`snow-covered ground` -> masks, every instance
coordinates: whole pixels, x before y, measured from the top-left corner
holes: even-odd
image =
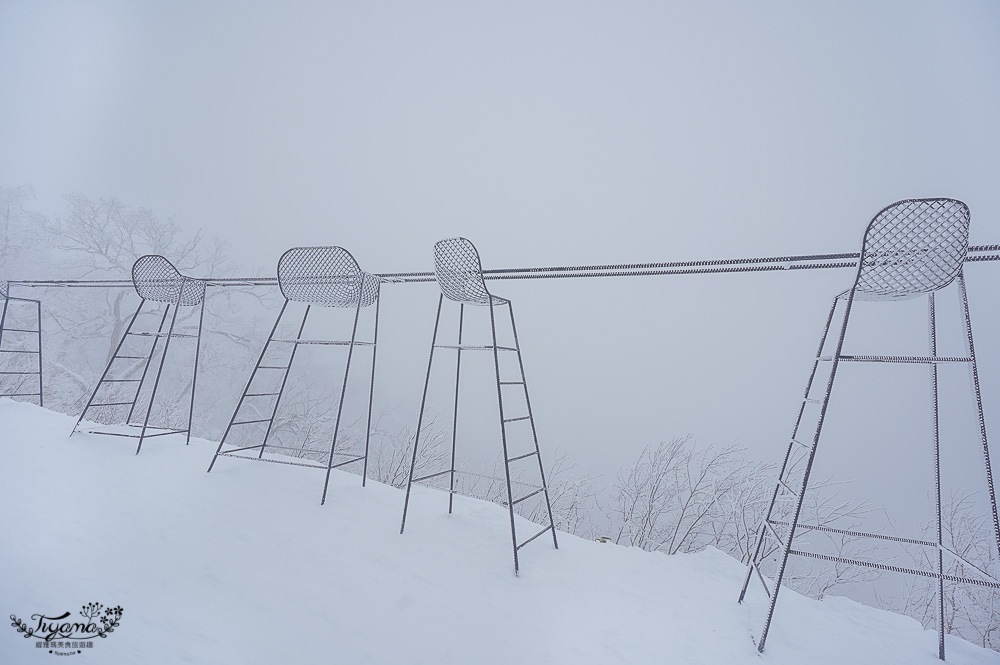
[[[119,628],[69,660],[76,663],[401,664],[667,663],[936,664],[936,637],[913,620],[833,597],[819,603],[785,589],[765,653],[759,657],[752,641],[763,616],[762,593],[743,606],[735,603],[745,569],[716,550],[672,557],[560,535],[560,550],[541,537],[523,549],[521,575],[512,575],[508,514],[502,507],[470,499],[456,499],[456,514],[447,516],[445,493],[415,488],[405,535],[398,535],[403,492],[374,482],[362,489],[358,476],[334,471],[327,505],[321,507],[322,471],[222,458],[210,475],[204,472],[217,444],[171,436],[148,440],[137,457],[130,439],[69,434],[72,418],[2,398],[0,408],[0,609],[31,624],[32,613],[54,616],[92,602],[124,608]],[[10,627],[0,631],[0,664],[52,662],[53,655]],[[1000,663],[1000,655],[949,637],[947,645],[949,663]]]

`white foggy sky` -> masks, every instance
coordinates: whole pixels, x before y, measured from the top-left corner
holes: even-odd
[[[703,2],[464,2],[280,3],[2,2],[0,12],[0,177],[5,184],[32,183],[44,210],[58,213],[63,193],[112,196],[230,240],[236,260],[271,275],[280,252],[293,245],[342,244],[371,271],[430,270],[433,241],[461,234],[476,242],[487,267],[691,259],[857,250],[867,221],[887,203],[906,197],[952,196],[971,205],[973,243],[1000,243],[1000,6],[993,2]],[[741,440],[763,460],[779,459],[830,299],[851,280],[850,271],[791,274],[496,283],[495,291],[514,300],[543,450],[568,449],[588,467],[609,474],[645,444],[690,432],[705,443]],[[432,286],[386,287],[379,391],[384,401],[415,412],[437,296]],[[974,265],[967,270],[988,409],[1000,403],[1000,326],[993,289],[1000,265]],[[926,334],[920,321],[909,343],[921,345]],[[1000,412],[986,417],[1000,436]],[[925,448],[910,456],[923,469]]]

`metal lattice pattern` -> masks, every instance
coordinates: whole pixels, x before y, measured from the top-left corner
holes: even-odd
[[[180,274],[170,261],[159,255],[146,255],[139,258],[133,266],[132,273],[133,284],[139,296],[143,299],[187,306],[193,306],[201,304],[205,296],[206,282],[202,280],[186,277]]]
[[[970,218],[969,208],[963,202],[945,198],[929,199],[908,199],[890,205],[876,215],[866,230],[859,271],[855,288],[855,297],[862,300],[889,300],[904,299],[935,291],[950,284],[960,272],[967,253]]]
[[[282,293],[287,299],[314,305],[333,307],[366,307],[375,303],[379,296],[379,278],[361,270],[353,256],[344,248],[333,246],[316,247],[296,247],[285,252],[279,260],[277,271],[278,283]]]
[[[478,305],[489,305],[492,297],[492,304],[505,304],[506,300],[490,294],[485,284],[479,255],[474,245],[467,239],[459,237],[442,240],[436,243],[434,249],[436,279],[443,294],[452,301]]]

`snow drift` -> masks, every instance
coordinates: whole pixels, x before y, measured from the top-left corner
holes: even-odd
[[[613,663],[936,664],[936,636],[911,619],[838,598],[817,602],[785,589],[764,656],[758,656],[752,640],[766,610],[759,597],[742,606],[736,603],[745,568],[717,550],[675,557],[560,535],[560,550],[541,538],[523,550],[521,576],[512,575],[508,515],[504,508],[472,499],[456,499],[454,515],[446,515],[447,494],[415,487],[405,536],[398,533],[403,493],[373,482],[363,489],[357,475],[334,471],[326,507],[317,503],[323,475],[316,470],[223,459],[211,475],[204,473],[216,443],[170,436],[154,440],[136,457],[128,440],[90,435],[68,436],[74,420],[33,406],[4,399],[0,401],[0,495],[4,509],[0,524],[0,609],[31,624],[31,615],[73,612],[90,601],[124,608],[119,627],[89,648],[70,651],[73,663],[386,663]],[[10,626],[0,632],[0,663],[45,663],[57,657]],[[1000,655],[948,637],[949,663],[1000,663]]]

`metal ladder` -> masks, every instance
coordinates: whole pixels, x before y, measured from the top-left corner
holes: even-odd
[[[477,252],[470,242],[462,238],[440,241],[435,248],[439,280],[442,290],[439,300],[409,472],[400,531],[404,532],[412,484],[445,475],[449,476],[449,514],[453,508],[456,470],[457,426],[462,351],[491,351],[493,356],[506,487],[506,506],[509,512],[515,576],[519,570],[519,550],[551,530],[554,548],[559,548],[549,496],[512,308],[510,301],[490,294],[485,288]],[[451,463],[448,469],[414,477],[427,395],[435,349],[450,349],[456,351],[455,389],[453,410]],[[523,541],[518,541],[514,507],[539,494],[544,495],[547,525]],[[463,330],[466,304],[488,305],[491,330],[491,345],[463,344]],[[457,344],[437,344],[444,295],[460,302]],[[532,458],[537,462],[539,484],[525,494],[514,497],[510,465]],[[533,451],[511,455],[509,445],[512,432],[508,428],[520,428],[529,425]],[[505,306],[508,310],[514,346],[503,346],[498,341],[495,309]],[[506,380],[501,374],[500,353],[517,353],[518,375],[514,380]],[[505,410],[505,401],[513,400],[523,400],[525,412]],[[504,395],[505,387],[521,386],[518,395]]]
[[[965,280],[962,268],[968,248],[969,208],[963,203],[953,199],[906,199],[886,207],[875,216],[866,231],[854,286],[834,298],[767,512],[764,516],[739,598],[742,604],[755,573],[771,602],[756,648],[762,652],[771,626],[788,559],[791,555],[936,579],[938,583],[938,657],[945,659],[944,580],[1000,589],[1000,581],[944,544],[942,524],[942,497],[938,370],[941,364],[965,364],[970,370],[977,408],[979,432],[997,550],[1000,554],[1000,523],[991,466]],[[933,462],[937,519],[936,540],[900,537],[884,533],[870,533],[799,522],[838,367],[841,363],[922,364],[930,367],[933,425]],[[882,301],[905,300],[918,297],[927,297],[930,355],[860,355],[843,353],[844,341],[855,300]],[[792,549],[797,530],[829,533],[934,548],[936,556],[936,571],[902,567],[894,564]],[[938,353],[935,293],[953,283],[957,284],[964,325],[965,355],[943,356]],[[943,562],[946,554],[982,574],[983,579],[945,575]],[[842,318],[833,352],[825,352],[837,307],[844,302]],[[771,588],[761,568],[762,562],[778,554],[778,569]],[[816,423],[810,439],[804,440],[800,433]],[[824,382],[820,367],[829,369]]]
[[[188,426],[184,428],[167,428],[151,426],[149,422],[171,339],[186,338],[198,340],[200,346],[201,318],[194,333],[174,332],[179,307],[167,302],[155,332],[137,332],[132,329],[146,301],[142,300],[128,324],[74,428],[73,433],[77,431],[81,423],[92,410],[102,408],[129,407],[123,425],[139,429],[139,434],[98,429],[86,430],[87,433],[138,439],[136,454],[138,454],[145,439],[174,434],[186,434],[186,443],[190,442],[191,411],[189,410]],[[147,378],[159,345],[160,338],[165,340],[146,407],[141,422],[133,422],[142,389],[148,385]],[[131,398],[112,395],[100,399],[116,401],[96,401],[103,387],[106,393],[122,384],[136,384]],[[125,350],[127,340],[135,338],[152,338],[147,352]],[[169,328],[165,332],[166,320],[173,310]],[[195,377],[198,355],[196,351],[195,358]],[[193,411],[193,382],[191,405]]]
[[[42,362],[42,333],[40,301],[9,296],[6,284],[0,282],[0,294],[3,298],[3,306],[0,315],[0,377],[21,377],[10,382],[10,387],[0,393],[0,397],[37,397],[39,406],[44,406],[43,397]],[[12,306],[31,305],[35,306],[36,328],[30,328],[27,322],[24,328],[15,328],[10,326],[9,310]],[[32,369],[24,369],[24,365],[14,358],[35,355],[38,363]],[[37,375],[37,391],[24,385]],[[24,348],[33,335],[36,341],[36,349]],[[4,345],[6,335],[7,346]]]
[[[371,424],[379,314],[379,282],[377,278],[360,270],[352,255],[341,247],[302,247],[289,249],[278,262],[278,282],[286,298],[241,395],[228,425],[206,472],[211,472],[219,456],[325,469],[326,474],[320,505],[325,504],[331,472],[336,468],[363,461],[362,486],[366,485]],[[277,411],[298,349],[302,345],[347,346],[348,350],[336,419],[327,462],[307,463],[263,457],[265,451],[301,451],[305,449],[269,443]],[[364,454],[338,452],[337,446],[351,366],[355,347],[372,347],[372,357]],[[354,309],[351,337],[347,340],[303,339],[303,332],[313,305]],[[288,306],[293,301],[307,304],[294,338],[276,338],[276,333]],[[261,425],[266,424],[261,442],[248,445],[230,443],[230,436],[236,428]],[[360,311],[371,304],[375,305],[373,339],[369,341],[357,340]],[[280,386],[276,391],[253,386],[261,370],[282,372]],[[291,349],[286,362],[264,361],[273,344],[291,344]],[[273,399],[269,415],[262,417],[268,408],[259,406],[261,400]],[[226,443],[237,446],[223,451]],[[337,455],[348,458],[333,461]],[[245,412],[257,412],[248,417]],[[256,450],[256,455],[245,453]]]

